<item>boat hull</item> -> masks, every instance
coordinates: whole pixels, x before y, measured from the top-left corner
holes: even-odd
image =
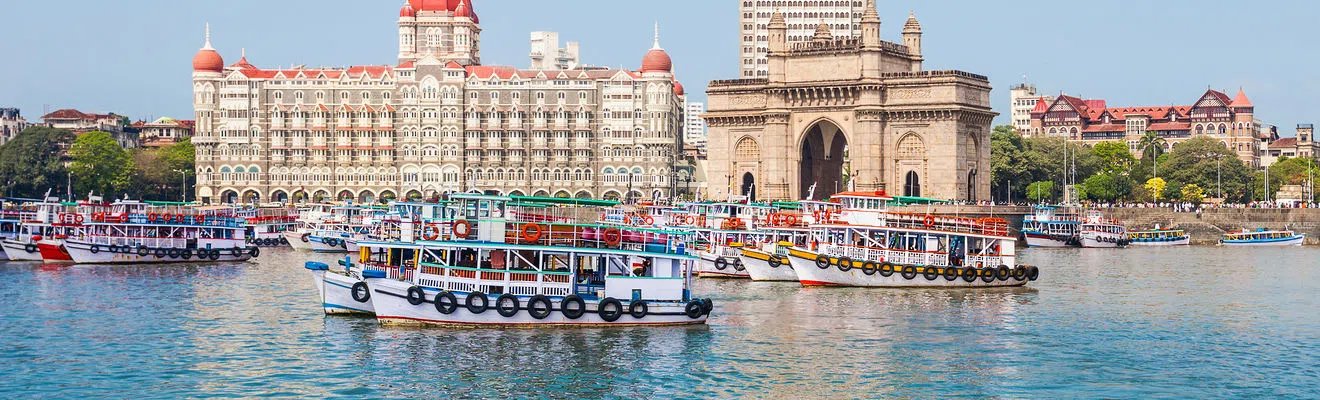
[[[1126,246],[1127,236],[1118,234],[1083,232],[1081,235],[1081,246],[1085,248],[1118,248]]]
[[[698,260],[697,276],[703,278],[738,279],[750,279],[750,276],[745,267],[738,258],[734,257],[720,257],[707,253],[703,252],[698,254],[700,259]],[[722,258],[724,263],[717,262]]]
[[[1059,248],[1076,247],[1070,244],[1069,245],[1067,238],[1062,238],[1057,236],[1037,233],[1024,233],[1028,247],[1039,248]]]
[[[413,284],[392,279],[370,278],[366,282],[372,290],[371,297],[378,321],[384,325],[493,327],[577,326],[588,327],[698,325],[706,322],[708,316],[706,311],[694,319],[685,314],[686,303],[656,302],[647,302],[648,313],[640,319],[628,314],[629,302],[622,301],[621,314],[616,321],[605,321],[598,312],[600,302],[595,300],[585,300],[585,313],[575,320],[562,313],[561,298],[551,297],[551,306],[549,315],[542,319],[535,318],[526,309],[529,297],[518,296],[519,308],[517,313],[507,317],[500,314],[496,307],[496,295],[487,295],[489,308],[479,313],[465,307],[469,293],[453,292],[458,306],[449,314],[440,313],[435,304],[435,298],[441,291],[424,287],[424,302],[415,306],[407,300],[407,291]]]
[[[1130,246],[1150,247],[1177,246],[1190,245],[1190,237],[1183,237],[1172,240],[1162,241],[1149,241],[1133,240],[1130,244]]]
[[[1291,238],[1278,240],[1264,241],[1266,240],[1248,241],[1221,241],[1221,245],[1228,246],[1270,247],[1295,246],[1302,246],[1305,241],[1305,236],[1300,235]]]
[[[954,280],[946,279],[943,275],[944,270],[951,267],[914,267],[916,274],[906,278],[903,273],[895,271],[887,277],[879,270],[870,275],[860,268],[860,261],[846,271],[838,266],[836,258],[828,257],[829,261],[825,268],[821,268],[816,264],[817,253],[793,249],[788,257],[802,284],[806,286],[895,288],[984,288],[1025,286],[1031,278],[1010,276],[1005,279],[994,278],[988,281],[984,279],[986,270],[971,269],[976,272],[975,278],[970,282],[963,278],[961,272],[963,268],[958,269],[959,273]],[[938,271],[934,279],[928,279],[923,275],[928,268]]]
[[[30,244],[12,240],[6,240],[0,243],[8,260],[13,261],[42,261],[42,256],[36,244]]]
[[[171,256],[168,251],[164,254],[158,256],[154,250],[142,256],[136,248],[126,252],[112,252],[107,246],[69,240],[64,245],[71,257],[72,262],[80,264],[160,264],[183,263],[232,262],[244,262],[253,258],[251,249],[243,248],[238,255],[234,255],[231,249],[219,249],[219,256],[203,258],[197,255],[199,249],[191,249],[188,258],[183,256],[184,249],[174,249],[179,252]]]
[[[363,281],[341,273],[322,270],[312,270],[313,280],[319,294],[324,312],[329,315],[375,315],[375,310],[373,306],[369,286],[366,290],[366,301],[360,302],[353,298],[354,285]]]
[[[64,246],[65,241],[60,239],[46,239],[38,242],[37,245],[43,262],[50,263],[71,263],[75,261]]]
[[[792,282],[798,282],[798,277],[791,264],[785,257],[779,257],[766,252],[754,249],[742,249],[740,260],[753,281]],[[778,263],[771,264],[772,257]]]

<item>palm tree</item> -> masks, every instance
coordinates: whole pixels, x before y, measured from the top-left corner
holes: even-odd
[[[1147,131],[1139,142],[1139,146],[1145,154],[1141,158],[1145,158],[1148,154],[1152,160],[1152,177],[1156,176],[1155,170],[1158,158],[1163,152],[1168,144],[1167,140],[1154,131]]]

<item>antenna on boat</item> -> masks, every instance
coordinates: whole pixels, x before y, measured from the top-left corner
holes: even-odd
[[[809,187],[809,191],[806,200],[813,200],[814,198],[814,193],[818,184],[814,183]]]

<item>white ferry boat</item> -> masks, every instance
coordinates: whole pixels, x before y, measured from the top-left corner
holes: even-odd
[[[366,235],[369,230],[385,213],[384,209],[373,207],[345,206],[332,207],[329,216],[318,221],[308,220],[302,222],[302,227],[283,233],[286,239],[294,249],[322,253],[345,253],[357,251],[356,244],[357,240]]]
[[[1034,213],[1024,217],[1022,232],[1028,247],[1058,248],[1080,246],[1080,234],[1081,220],[1078,215],[1067,210],[1052,206],[1039,205],[1034,207]]]
[[[88,201],[75,203],[63,202],[54,197],[48,197],[45,201],[34,203],[35,211],[21,222],[20,231],[14,238],[0,241],[8,258],[15,261],[39,261],[47,263],[72,263],[73,260],[64,246],[65,238],[81,236],[85,229],[84,222],[87,216],[96,214],[104,206],[98,198],[94,197]]]
[[[30,205],[40,202],[36,200],[7,198],[3,200],[3,204],[0,208],[0,241],[11,240],[17,240],[24,231],[22,226],[22,222],[32,218],[35,214],[35,207]],[[0,246],[0,261],[10,260],[4,248]],[[32,251],[36,252],[35,244]]]
[[[247,236],[253,245],[264,247],[271,247],[289,245],[288,239],[284,233],[296,229],[298,225],[298,216],[289,208],[279,205],[267,205],[261,207],[239,211],[239,216],[244,218],[247,230]]]
[[[893,199],[880,192],[871,193],[851,192],[833,196],[844,208],[835,220],[828,220],[813,226],[821,239],[818,248],[793,248],[788,251],[789,259],[803,286],[898,287],[999,287],[1022,286],[1038,278],[1040,272],[1036,267],[1016,264],[1016,236],[1010,233],[1007,221],[996,218],[973,219],[887,211],[887,203]]]
[[[1172,230],[1160,229],[1157,225],[1153,230],[1134,231],[1128,232],[1128,238],[1131,246],[1181,246],[1190,244],[1190,237],[1184,230]]]
[[[260,248],[248,245],[243,222],[231,207],[158,207],[135,201],[120,201],[112,205],[110,213],[96,214],[86,225],[83,235],[66,239],[63,245],[74,262],[81,264],[135,264],[230,261],[245,261],[260,254]]]
[[[589,200],[469,195],[455,195],[450,197],[462,212],[448,240],[422,241],[415,269],[407,269],[402,277],[394,279],[378,274],[364,274],[377,319],[385,324],[481,326],[534,326],[553,325],[578,326],[681,325],[705,323],[713,303],[691,296],[691,278],[696,258],[688,254],[682,232],[606,225],[525,222],[509,219],[510,203],[564,205],[536,211],[540,213],[567,215],[584,206],[612,206],[618,203]]]
[[[1126,228],[1118,221],[1106,218],[1098,211],[1092,210],[1087,213],[1085,221],[1080,226],[1080,243],[1083,248],[1117,248],[1126,247],[1130,242]]]
[[[787,210],[768,215],[766,225],[759,230],[767,235],[767,239],[758,246],[745,246],[739,249],[739,259],[753,281],[786,282],[797,282],[799,278],[788,259],[788,250],[794,247],[808,248],[814,240],[814,232],[809,226],[807,221],[824,221],[830,213],[837,214],[839,207],[837,203],[819,202],[804,202],[790,207],[801,211]]]
[[[1304,244],[1305,240],[1305,234],[1300,234],[1290,230],[1272,230],[1260,229],[1256,231],[1244,231],[1233,233],[1225,234],[1220,241],[1220,245],[1231,246],[1300,246]]]

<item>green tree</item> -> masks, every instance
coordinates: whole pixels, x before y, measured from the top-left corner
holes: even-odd
[[[1184,184],[1195,184],[1205,190],[1209,196],[1217,196],[1221,189],[1227,201],[1233,202],[1249,200],[1248,192],[1255,193],[1263,193],[1249,190],[1253,177],[1251,168],[1241,161],[1235,153],[1218,140],[1203,136],[1193,138],[1177,144],[1167,155],[1161,157],[1160,170],[1163,178]]]
[[[182,199],[185,193],[194,193],[195,169],[195,148],[188,139],[178,143],[157,149],[140,149],[131,153],[135,167],[133,171],[129,195],[144,199],[177,201]]]
[[[1182,186],[1180,193],[1180,197],[1182,201],[1189,202],[1196,204],[1200,204],[1204,201],[1205,195],[1204,190],[1199,186],[1195,184],[1187,184]]]
[[[4,194],[9,196],[38,197],[50,190],[59,193],[67,179],[63,162],[63,147],[74,140],[74,135],[67,130],[44,127],[29,127],[0,148],[0,184],[4,184]]]
[[[1106,141],[1097,144],[1090,150],[1096,159],[1100,171],[1112,174],[1127,174],[1136,162],[1136,158],[1134,157],[1126,144],[1122,142]]]
[[[130,156],[109,133],[97,131],[79,135],[69,150],[70,165],[69,169],[74,179],[74,186],[77,193],[95,192],[101,195],[114,195],[127,188],[131,181],[133,166],[133,161]]]
[[[1052,201],[1055,197],[1055,183],[1051,181],[1039,181],[1030,184],[1026,187],[1027,197],[1037,202]]]
[[[1104,172],[1088,177],[1083,183],[1087,199],[1104,202],[1112,202],[1128,196],[1131,190],[1132,183],[1129,177],[1109,172]]]
[[[1142,152],[1142,158],[1156,158],[1165,153],[1165,150],[1168,146],[1168,141],[1156,132],[1151,131],[1147,131],[1138,142],[1138,145]],[[1151,154],[1152,150],[1154,155]]]
[[[1164,179],[1156,177],[1158,178],[1152,178],[1146,181],[1144,185],[1145,189],[1151,193],[1153,201],[1161,201],[1164,197],[1164,193],[1167,183]]]

